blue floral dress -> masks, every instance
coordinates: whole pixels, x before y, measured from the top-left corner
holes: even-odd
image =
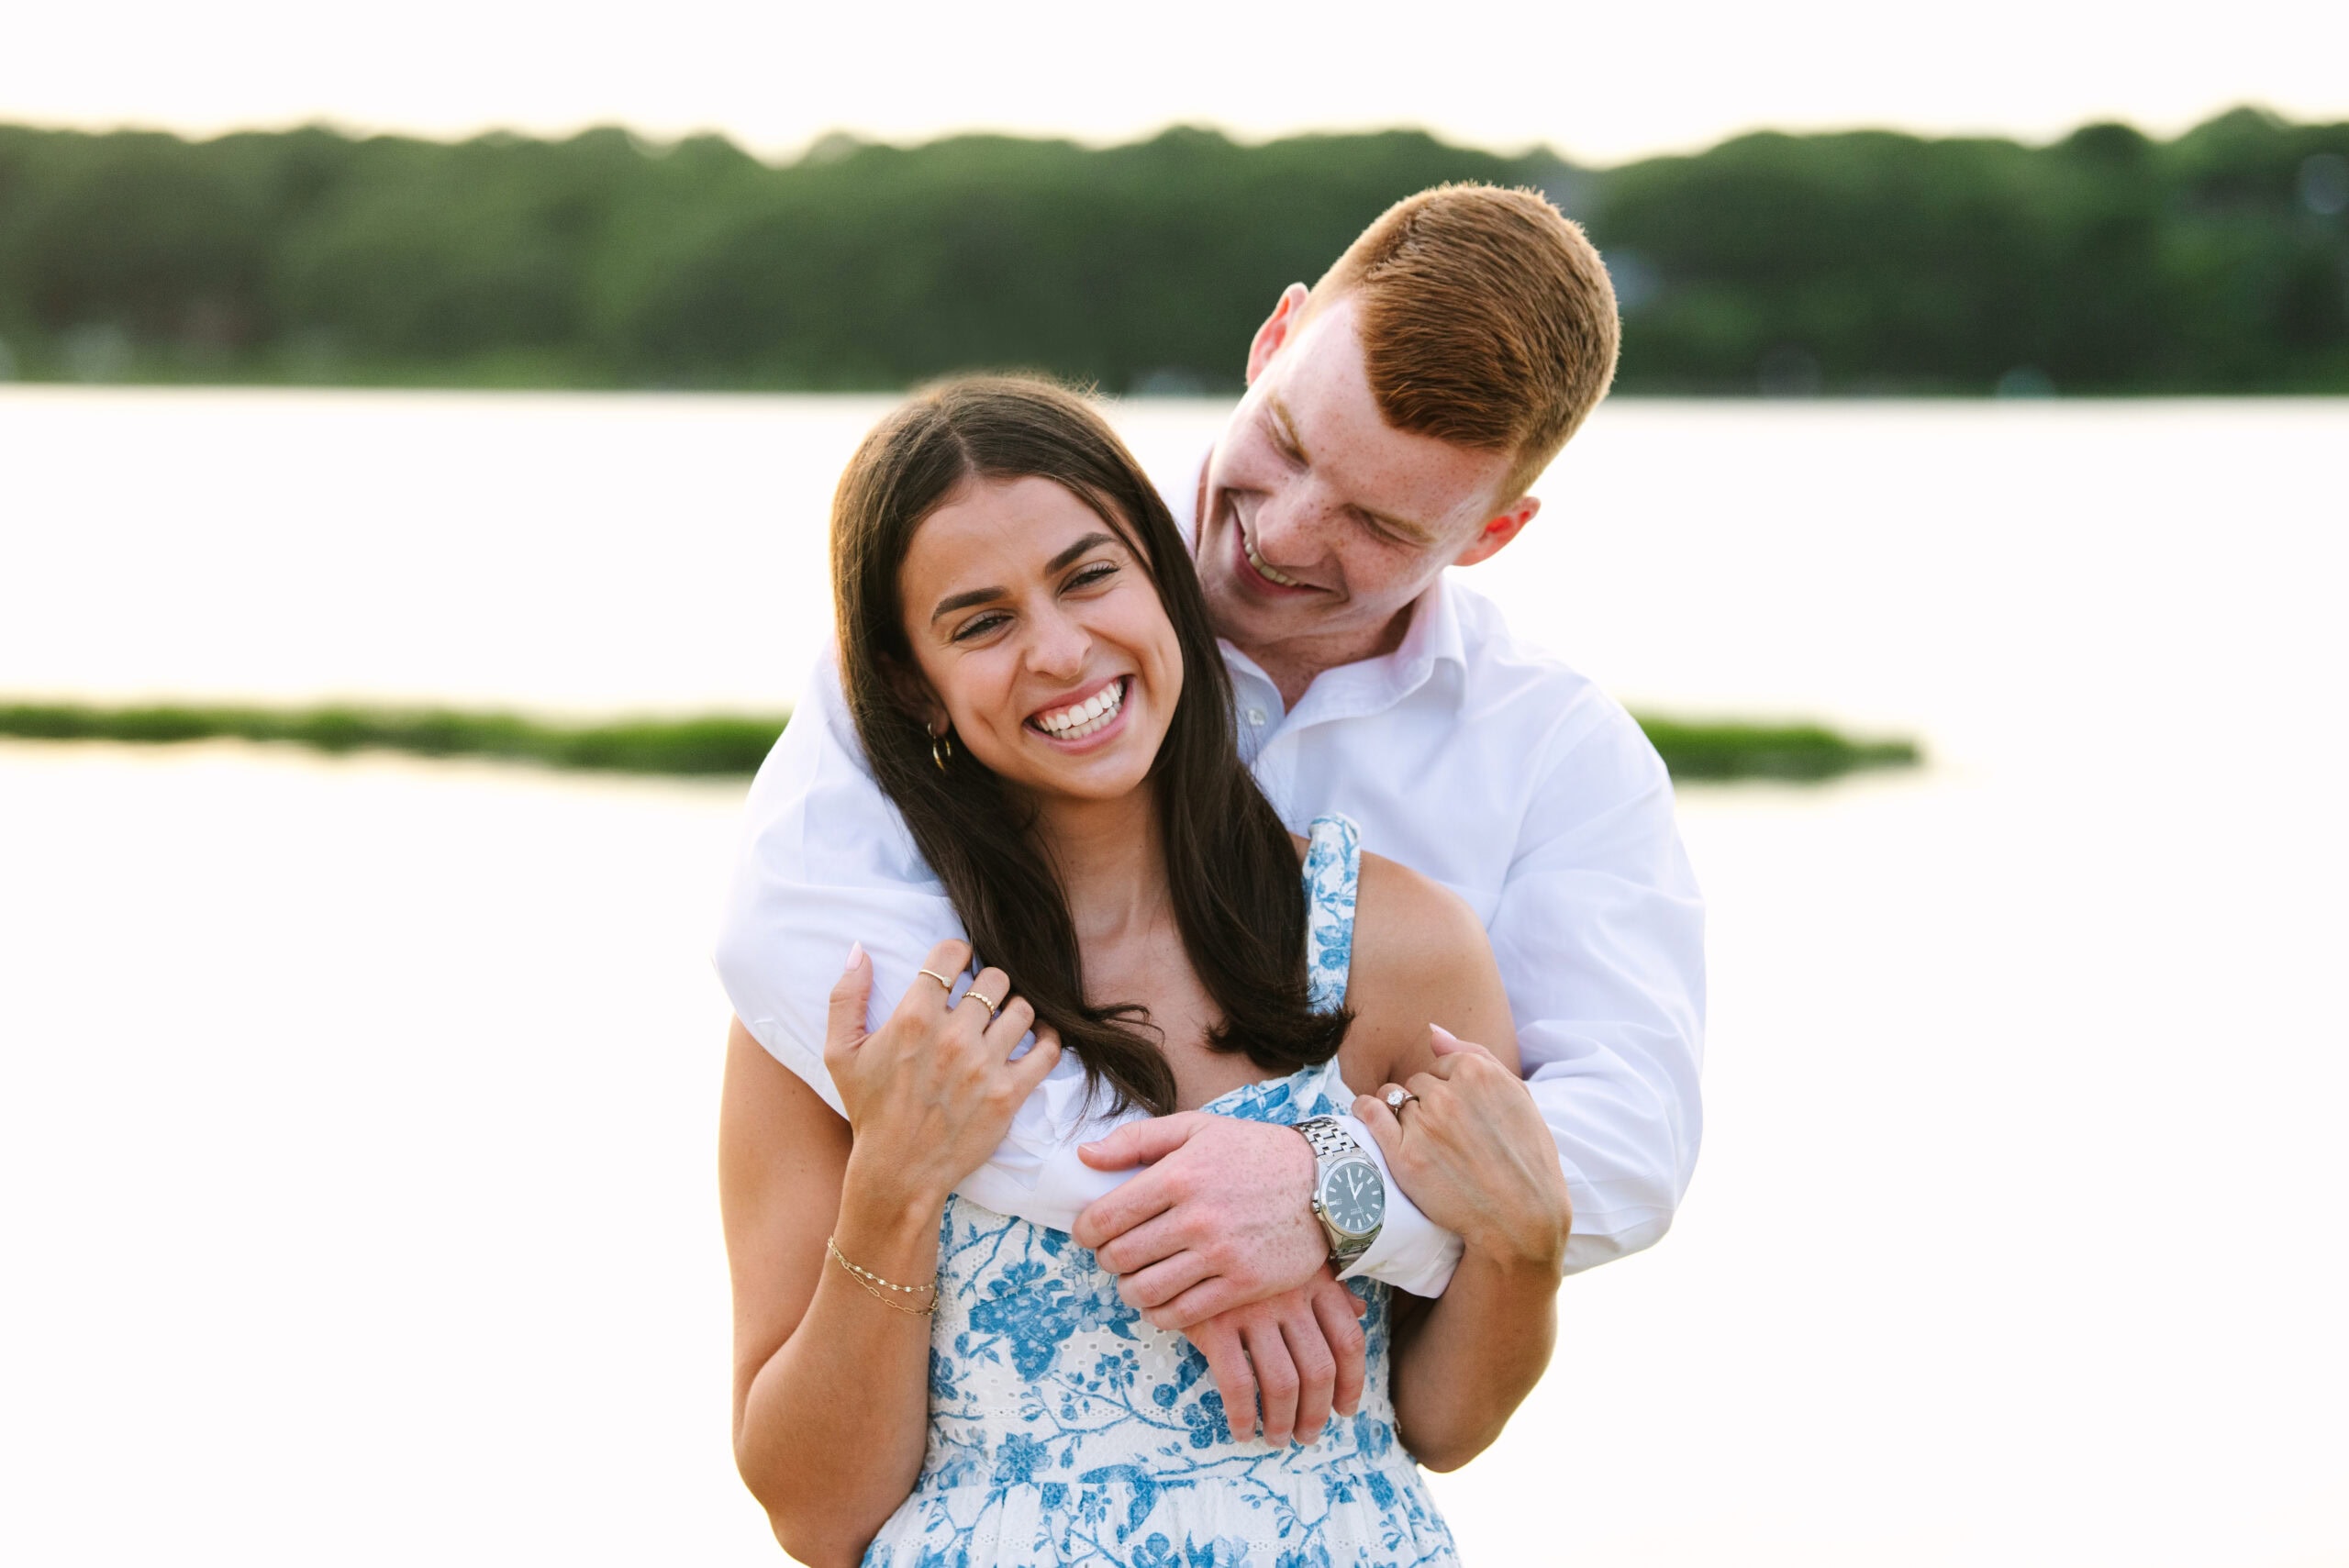
[[[1180,1335],[1152,1328],[1118,1296],[1115,1279],[1067,1235],[969,1203],[956,1195],[941,1222],[940,1305],[933,1323],[927,1452],[915,1490],[885,1523],[863,1558],[869,1568],[992,1568],[996,1565],[1097,1564],[1128,1568],[1377,1568],[1457,1562],[1453,1543],[1396,1429],[1389,1389],[1391,1331],[1388,1287],[1364,1280],[1349,1282],[1368,1302],[1365,1392],[1355,1418],[1332,1419],[1312,1447],[1234,1441],[1204,1357]],[[1307,857],[1308,980],[1316,1007],[1336,1006],[1346,992],[1360,861],[1357,830],[1345,817],[1315,820]],[[1351,1107],[1335,1060],[1277,1080],[1242,1086],[1201,1107],[1213,1113],[1281,1124]]]

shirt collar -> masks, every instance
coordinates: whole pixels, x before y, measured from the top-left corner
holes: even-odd
[[[1416,602],[1410,625],[1392,657],[1409,690],[1426,682],[1440,669],[1449,667],[1455,676],[1453,694],[1456,704],[1464,695],[1467,661],[1455,587],[1447,570]]]
[[[1388,653],[1322,672],[1284,721],[1283,728],[1377,715],[1409,698],[1434,681],[1443,681],[1439,690],[1456,714],[1465,700],[1467,661],[1455,587],[1443,576],[1414,603],[1411,621],[1399,646]],[[1278,704],[1272,683],[1254,662],[1227,640],[1218,639],[1228,664],[1237,679],[1255,688],[1241,703],[1243,717],[1249,702]]]

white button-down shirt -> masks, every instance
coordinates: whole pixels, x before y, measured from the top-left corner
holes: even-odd
[[[1391,654],[1322,673],[1290,711],[1264,671],[1227,643],[1242,752],[1284,822],[1300,833],[1316,815],[1341,811],[1359,823],[1364,846],[1450,886],[1486,923],[1508,996],[1531,1089],[1555,1139],[1575,1210],[1566,1266],[1582,1269],[1649,1245],[1666,1229],[1694,1166],[1700,1128],[1698,1078],[1704,1005],[1701,902],[1673,820],[1670,778],[1652,745],[1621,706],[1563,663],[1514,639],[1495,606],[1447,577],[1419,600],[1402,644]],[[769,1051],[841,1108],[822,1060],[828,996],[853,939],[874,961],[874,1022],[886,1017],[936,942],[963,934],[942,889],[868,771],[828,656],[753,784],[716,965],[739,1017]],[[998,1153],[959,1189],[973,1201],[1060,1230],[1121,1178],[1084,1166],[1074,1149],[1114,1124],[1085,1101],[1081,1068],[1066,1056],[1016,1119]],[[1377,1244],[1352,1269],[1423,1296],[1440,1294],[1460,1255],[1457,1239],[1431,1225],[1388,1180],[1388,1213]],[[1176,516],[1188,532],[1191,486],[1175,485]],[[1352,1129],[1375,1160],[1376,1143],[1355,1123]]]

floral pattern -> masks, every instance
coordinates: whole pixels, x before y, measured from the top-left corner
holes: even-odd
[[[1153,1329],[1118,1296],[1115,1279],[1068,1236],[967,1202],[955,1195],[941,1218],[940,1307],[932,1327],[928,1451],[915,1490],[885,1524],[863,1559],[870,1568],[999,1568],[1014,1564],[1098,1564],[1105,1568],[1364,1568],[1457,1564],[1453,1540],[1396,1432],[1388,1385],[1391,1350],[1388,1289],[1371,1281],[1350,1282],[1367,1303],[1367,1385],[1357,1416],[1332,1421],[1312,1447],[1234,1441],[1205,1360],[1181,1335]],[[1313,823],[1306,863],[1308,973],[1317,1007],[1341,1003],[1349,968],[1360,842],[1353,823],[1332,816]],[[1333,1062],[1228,1093],[1203,1108],[1214,1113],[1283,1124],[1343,1108],[1352,1102]]]
[[[1350,972],[1360,864],[1359,829],[1350,818],[1331,814],[1317,818],[1311,825],[1303,873],[1308,904],[1308,978],[1309,1001],[1317,1010],[1331,1010],[1342,1003]]]

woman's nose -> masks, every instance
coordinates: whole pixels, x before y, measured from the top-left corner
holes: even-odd
[[[1038,673],[1057,678],[1072,679],[1083,671],[1090,647],[1091,636],[1074,618],[1056,611],[1035,620],[1027,657],[1030,667]]]

